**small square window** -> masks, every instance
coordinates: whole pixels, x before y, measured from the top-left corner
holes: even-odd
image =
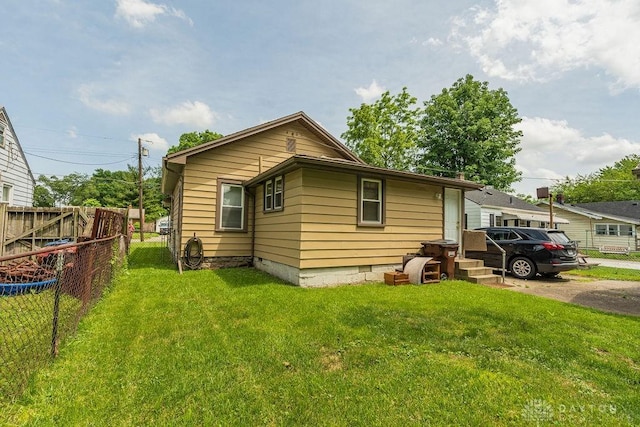
[[[633,227],[634,226],[621,224],[620,226],[619,224],[619,232],[621,236],[633,236]]]

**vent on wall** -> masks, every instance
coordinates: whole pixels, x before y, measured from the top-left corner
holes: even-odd
[[[287,138],[286,141],[286,148],[287,152],[290,152],[295,153],[296,151],[296,139],[294,138]]]

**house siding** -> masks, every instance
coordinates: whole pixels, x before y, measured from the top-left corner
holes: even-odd
[[[341,154],[321,141],[301,125],[292,123],[257,134],[189,157],[183,173],[184,187],[182,210],[182,222],[180,226],[181,247],[185,245],[187,240],[195,234],[203,241],[204,257],[251,256],[252,250],[253,199],[246,194],[245,203],[247,226],[246,232],[215,231],[217,191],[217,178],[243,181],[250,179],[280,163],[295,154],[301,154],[343,158]],[[255,251],[271,254],[276,246],[262,242],[260,247],[256,242]],[[289,262],[293,249],[279,253],[280,258]],[[290,137],[295,139],[295,151],[287,151],[287,141]],[[271,228],[278,227],[271,223]]]
[[[358,179],[355,174],[341,173],[332,173],[306,168],[303,172],[303,183],[305,192],[297,209],[301,215],[300,254],[300,269],[359,266],[366,268],[377,265],[392,265],[401,263],[402,256],[419,250],[421,241],[442,238],[443,222],[443,211],[442,200],[437,199],[434,194],[442,191],[441,187],[430,185],[409,183],[391,179],[386,179],[385,198],[385,227],[361,227],[357,225],[357,191]]]
[[[594,219],[555,207],[554,212],[562,211],[562,216],[571,222],[568,224],[559,224],[558,228],[562,229],[570,239],[578,241],[580,247],[591,248],[598,248],[602,246],[622,246],[631,248],[631,250],[638,250],[637,242],[638,230],[636,226],[632,225],[635,229],[635,236],[619,236],[597,235],[595,229],[597,224],[619,224],[630,225],[628,223],[621,221],[605,218],[599,219]]]
[[[263,212],[263,197],[264,185],[258,186],[256,190],[256,224],[254,256],[265,259],[299,269],[300,261],[301,214],[302,198],[302,171],[298,170],[284,175],[284,199],[282,211]]]
[[[171,200],[170,225],[171,227],[169,237],[169,248],[172,253],[174,261],[177,261],[180,256],[181,244],[181,230],[182,218],[180,214],[182,207],[183,200],[182,197],[182,179],[180,179],[175,187],[173,191]]]
[[[465,228],[472,230],[481,227],[481,207],[476,203],[470,200],[465,199],[465,209],[466,221]]]
[[[11,187],[12,196],[9,204],[13,206],[33,206],[33,200],[34,183],[27,164],[18,143],[17,137],[13,134],[11,125],[3,109],[0,112],[0,123],[4,129],[4,144],[0,148],[0,192],[5,184]],[[1,199],[2,193],[0,193]]]

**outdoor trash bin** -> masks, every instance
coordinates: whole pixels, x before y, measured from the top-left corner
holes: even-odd
[[[441,278],[454,279],[455,263],[455,259],[458,252],[459,244],[452,240],[439,239],[441,240],[434,240],[421,242],[422,246],[422,254],[425,256],[429,256],[441,262]]]

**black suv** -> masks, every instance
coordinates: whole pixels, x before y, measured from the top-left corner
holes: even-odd
[[[514,277],[522,279],[531,279],[538,273],[546,277],[553,277],[563,271],[571,270],[578,267],[577,252],[577,245],[566,236],[563,231],[552,229],[531,228],[523,227],[490,227],[477,229],[485,231],[488,238],[490,238],[506,251],[506,268]],[[469,258],[480,259],[484,261],[485,266],[498,269],[502,269],[502,252],[487,239],[487,251],[465,251],[465,256]]]

